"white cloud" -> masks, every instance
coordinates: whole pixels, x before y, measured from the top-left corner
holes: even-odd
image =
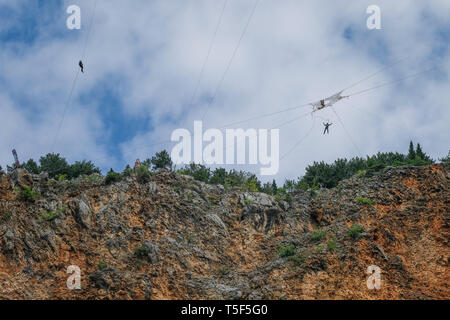
[[[404,62],[351,91],[356,91],[410,74],[440,62],[430,60],[433,49],[439,43],[434,32],[444,26],[448,29],[449,3],[441,1],[378,1],[382,11],[382,30],[366,30],[366,8],[371,1],[286,1],[261,1],[230,70],[206,118],[206,126],[214,127],[311,101],[329,95],[379,69],[391,61],[408,56]],[[120,146],[125,159],[131,163],[136,157],[146,158],[161,148],[144,147],[155,142],[169,140],[171,131],[182,125],[191,127],[194,119],[200,119],[208,106],[201,97],[212,96],[248,17],[254,1],[229,1],[194,107],[188,106],[222,6],[223,1],[99,1],[96,17],[87,49],[86,74],[80,78],[56,149],[73,160],[86,157],[107,166],[118,164],[107,156],[102,141],[105,129],[95,95],[89,107],[78,104],[79,95],[90,90],[111,74],[120,75],[126,82],[114,85],[123,100],[123,113],[130,116],[152,117],[152,131],[141,134]],[[15,146],[27,155],[37,157],[46,152],[60,118],[84,43],[93,1],[65,1],[81,5],[84,24],[80,36],[72,42],[65,38],[36,44],[19,57],[7,49],[2,49],[5,63],[4,75],[12,92],[2,92],[0,117],[4,122],[0,147],[5,150]],[[340,102],[336,109],[357,145],[365,155],[380,151],[406,151],[409,139],[416,139],[435,158],[447,153],[450,113],[446,102],[450,99],[448,74],[436,83],[429,73],[399,86],[387,87]],[[322,120],[318,119],[316,126],[307,139],[281,163],[279,178],[300,176],[305,166],[315,160],[332,161],[339,157],[356,157],[357,152],[331,109],[320,114],[334,123],[329,136],[322,136]],[[311,118],[307,117],[281,129],[281,155],[290,149],[311,127]],[[300,110],[248,123],[249,127],[270,127],[305,112]],[[29,98],[38,101],[32,113],[39,112],[39,116],[30,116],[28,107],[15,103],[10,96],[15,92],[24,91]],[[356,36],[353,41],[348,41],[341,35],[349,25]],[[9,154],[0,159],[4,163],[11,163]],[[64,23],[54,26],[55,30],[66,27]],[[26,134],[24,128],[32,127],[32,134]],[[448,46],[444,54],[449,62]]]

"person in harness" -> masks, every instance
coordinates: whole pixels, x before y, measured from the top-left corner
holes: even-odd
[[[84,73],[84,66],[82,61],[80,59],[79,64],[79,66],[81,70],[82,73]]]
[[[322,108],[325,108],[326,104],[325,106],[325,100],[320,100],[320,104]]]
[[[326,135],[324,134],[329,134],[329,127],[334,123],[332,123],[326,122],[328,123],[323,123],[324,127],[325,125],[324,132],[323,134]]]
[[[320,101],[309,104],[314,107],[312,112],[316,112],[323,109],[328,107],[332,107],[335,104],[341,100],[345,98],[349,98],[349,96],[343,96],[341,95],[343,91],[336,93],[336,94],[324,99],[321,99]]]

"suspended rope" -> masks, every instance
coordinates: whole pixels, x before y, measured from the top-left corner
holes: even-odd
[[[201,68],[201,70],[195,87],[192,96],[188,105],[188,111],[191,108],[197,96],[198,91],[206,68],[206,66],[209,61],[210,56],[219,30],[223,20],[224,13],[228,3],[228,0],[225,0],[222,9],[220,13],[219,18],[212,37],[207,53],[206,57]],[[185,125],[186,119],[185,119],[183,123],[183,127]]]
[[[408,58],[407,57],[397,60],[393,63],[383,68],[353,84],[342,90],[338,93],[330,97],[317,102],[308,103],[284,109],[278,111],[265,114],[253,117],[224,125],[220,127],[220,129],[224,128],[228,126],[233,126],[239,124],[245,123],[251,121],[256,120],[291,111],[301,108],[312,106],[319,110],[332,105],[344,98],[348,98],[358,94],[372,90],[374,90],[379,87],[388,85],[394,83],[398,81],[388,83],[372,88],[344,96],[340,95],[345,91],[358,85],[361,83],[370,79],[384,71],[398,64]],[[428,70],[424,72],[428,72]]]
[[[58,137],[64,121],[68,109],[71,101],[76,84],[78,78],[81,70],[77,70],[76,74],[74,78],[70,92],[67,100],[63,110],[63,114],[58,126],[52,145],[50,149],[51,153],[53,153],[54,148],[57,142]],[[90,25],[89,23],[88,31],[85,42],[81,57],[82,57],[81,61],[85,60],[86,52],[87,47],[89,38],[91,32],[94,19],[97,6],[98,0],[95,0],[93,12],[91,18]]]
[[[221,129],[222,129],[226,127],[233,126],[239,124],[245,123],[250,121],[260,119],[287,112],[310,106],[309,102],[308,104],[305,104],[289,108],[278,111],[257,116],[243,120],[232,123],[227,124],[220,127],[218,128]]]
[[[347,135],[349,139],[359,154],[360,154],[362,158],[364,156],[354,141],[352,137],[346,128],[343,122],[333,107],[331,107],[332,111],[333,111],[337,118]]]
[[[307,116],[309,116],[312,114],[309,112],[305,114],[303,114],[295,118],[272,127],[270,130],[277,129],[279,129],[289,124]],[[230,145],[231,146],[226,147],[226,145],[223,146],[223,150],[224,152],[228,152],[228,151],[232,146],[234,149],[234,144]],[[219,128],[222,129],[224,128]]]
[[[337,101],[341,100],[343,98],[347,98],[375,90],[390,85],[399,83],[411,78],[417,77],[423,74],[437,69],[442,66],[449,66],[450,64],[442,64],[435,67],[427,69],[423,71],[406,76],[403,78],[382,84],[350,94],[347,96],[341,96]],[[244,123],[254,120],[260,119],[306,107],[311,106],[311,103],[310,103],[284,109],[275,112],[264,114],[222,126],[218,129],[222,129],[226,127]],[[353,84],[340,92],[339,94],[371,78],[385,70],[397,64],[406,59],[405,57],[396,61],[392,64],[372,74]],[[362,153],[356,144],[339,116],[331,104],[330,106],[351,142],[360,155],[362,155]],[[295,146],[286,154],[281,158],[283,159],[287,157],[303,140],[307,138],[314,128],[316,119],[317,116],[314,116],[313,126],[309,132],[297,142]],[[163,144],[176,143],[170,140],[166,140],[150,144],[141,146],[147,148]],[[283,123],[278,126],[279,127],[289,124],[309,114],[307,113]],[[255,11],[259,0],[255,4],[245,29],[246,30]],[[111,156],[105,156],[105,157],[94,159],[97,160],[109,158]],[[242,35],[238,44],[242,41],[243,35]],[[133,150],[141,147],[137,145]],[[235,53],[232,57],[231,62],[233,61]],[[234,52],[238,52],[236,48]],[[228,66],[232,66],[230,62]],[[229,68],[227,68],[225,74]],[[76,81],[75,77],[74,84]],[[220,87],[220,82],[218,87]]]
[[[214,44],[216,40],[219,29],[222,24],[225,11],[229,0],[225,0],[220,13],[219,18],[212,36],[205,59],[203,63],[198,77],[197,82],[190,100],[188,105],[190,110],[194,102],[196,97],[205,71],[211,55]],[[166,144],[173,143],[173,141],[169,140],[162,141],[150,144],[146,144],[145,146],[139,146],[135,148],[148,148],[160,145]],[[183,127],[187,120],[184,120],[182,127]]]
[[[204,113],[202,118],[202,122],[204,120],[212,104],[215,100],[220,89],[225,79],[227,74],[229,71],[238,51],[240,46],[249,26],[252,19],[259,3],[262,0],[256,0],[255,2],[252,10],[242,33],[233,52],[231,57],[225,70],[217,86],[213,96],[212,96]]]
[[[273,129],[277,128],[281,128],[291,123],[301,119],[305,117],[312,115],[310,114],[312,113],[308,112],[292,119],[282,123],[278,125],[273,127]]]
[[[409,58],[410,57],[405,57],[395,61],[391,64],[386,66],[371,74],[364,78],[349,86],[342,90],[342,91],[346,91],[372,78],[386,70],[389,69],[403,61]]]
[[[90,22],[88,30],[88,33],[85,42],[82,54],[82,59],[80,60],[85,61],[86,59],[86,52],[92,29],[93,23],[95,18],[98,1],[99,0],[95,0],[93,11]]]
[[[71,100],[76,83],[77,80],[80,73],[80,70],[78,70],[73,81],[71,89],[66,103],[64,108],[62,117],[59,123],[54,139],[50,150],[52,154],[57,141],[57,137],[59,136],[60,131],[62,127],[63,122],[65,118],[66,113]]]
[[[235,122],[224,125],[218,128],[222,129],[251,121],[260,119],[287,112],[296,110],[302,108],[308,107],[312,105],[311,103],[304,104],[280,110],[275,112],[268,113]],[[141,146],[137,146],[135,149],[143,147],[147,149],[148,148],[153,147],[158,145],[174,143],[173,141],[169,140],[165,140],[159,142]],[[292,119],[280,124],[278,127],[281,127],[287,124],[291,123],[304,117],[310,114],[310,113],[303,114],[297,118]],[[352,94],[348,96],[341,96],[337,101],[341,100],[340,99],[352,96],[356,94]],[[381,73],[378,70],[377,72],[365,78],[373,77],[376,74]],[[392,65],[400,62],[405,59],[401,59],[397,61]],[[334,100],[338,95],[334,95]],[[361,83],[361,81],[358,82]],[[358,94],[360,93],[355,93]]]
[[[313,124],[312,126],[305,136],[304,136],[299,140],[296,143],[291,149],[280,158],[280,161],[284,160],[287,157],[305,140],[311,133],[314,130],[315,126],[316,119],[314,116],[313,120]]]
[[[440,67],[446,66],[450,66],[450,64],[442,64],[426,70],[406,76],[403,78],[389,82],[384,83],[373,87],[349,94],[349,97],[352,97],[358,95],[378,89],[384,87],[400,83],[408,79],[414,78],[426,73],[436,70]]]

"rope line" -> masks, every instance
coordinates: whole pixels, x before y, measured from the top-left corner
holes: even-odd
[[[282,123],[272,128],[281,128],[289,124],[305,117],[310,115],[311,113],[309,112],[307,113],[306,113],[292,119]]]
[[[445,66],[450,66],[450,64],[444,64],[436,66],[435,67],[424,70],[417,73],[411,74],[403,78],[399,79],[389,82],[383,83],[379,85],[350,94],[349,93],[349,97],[350,97],[372,91],[376,89],[384,87],[395,84],[400,83],[408,79],[416,77],[434,70],[436,70],[440,67]]]
[[[314,129],[315,127],[316,119],[314,116],[313,120],[313,124],[311,128],[307,133],[305,136],[304,136],[299,140],[296,143],[291,149],[280,158],[280,161],[284,160],[287,157],[305,140],[311,133]]]
[[[80,70],[78,70],[74,78],[70,92],[66,103],[64,108],[62,117],[59,123],[56,134],[53,141],[53,142],[50,150],[52,154],[55,146],[61,129],[70,103],[71,97],[72,99],[73,92],[75,88],[76,82],[80,73]]]
[[[91,34],[93,24],[96,12],[98,1],[99,0],[95,0],[93,11],[89,27],[87,36],[85,42],[84,48],[82,54],[82,61],[84,62],[86,58],[86,52],[88,44],[89,39]]]
[[[219,129],[222,129],[229,126],[240,124],[250,121],[255,120],[290,111],[305,107],[310,106],[310,104],[305,104],[293,107],[292,107],[274,112],[265,114],[236,122],[221,126]],[[443,65],[441,65],[410,75],[401,79],[390,82],[385,83],[372,88],[366,89],[349,95],[350,97],[357,95],[380,88],[386,86],[400,82],[401,82],[409,78],[415,77],[427,72],[429,72],[436,69]],[[174,142],[170,140],[166,140],[146,145],[138,146],[135,148],[148,148],[159,145],[165,144],[174,143]],[[356,144],[350,139],[360,154],[362,154]],[[110,157],[110,156],[99,158],[93,160],[99,160],[104,159]],[[342,126],[343,125],[342,121],[337,114],[338,121],[340,121]],[[343,127],[347,135],[349,134],[344,125]],[[287,123],[293,122],[295,120],[289,120]],[[335,112],[334,107],[333,110]]]
[[[301,105],[285,109],[278,111],[257,116],[243,120],[242,120],[232,123],[227,124],[220,127],[218,128],[221,129],[222,129],[229,126],[233,126],[239,124],[245,123],[250,121],[260,119],[274,115],[283,113],[287,112],[301,108],[310,106],[310,104],[303,104],[305,105]]]
[[[58,137],[65,119],[67,111],[70,105],[70,104],[76,84],[78,78],[81,70],[77,70],[76,74],[74,78],[70,92],[66,103],[64,107],[63,114],[57,129],[57,130],[50,150],[52,154],[57,141]],[[89,37],[91,33],[93,23],[97,6],[98,0],[95,0],[93,12],[91,18],[90,24],[88,29],[88,33],[85,42],[84,47],[82,53],[82,59],[80,60],[85,60],[87,46],[88,44]]]
[[[408,59],[408,57],[404,57],[395,61],[391,64],[386,66],[375,72],[366,77],[343,89],[343,91],[346,91],[360,84],[361,83],[366,81],[372,78],[386,70],[389,69],[394,66],[407,59]]]
[[[361,151],[354,141],[352,137],[348,131],[347,131],[346,127],[340,117],[337,113],[333,107],[331,107],[332,111],[333,111],[337,118],[347,135],[349,139],[359,154],[363,157],[363,155]]]
[[[188,109],[190,110],[197,96],[198,91],[206,68],[206,66],[209,61],[210,56],[219,30],[223,20],[224,13],[228,3],[228,0],[225,0],[218,21],[210,43],[208,51],[204,62],[201,69],[193,94],[188,105]],[[184,124],[186,121],[185,119]]]
[[[242,33],[235,48],[226,68],[220,80],[212,98],[209,102],[207,107],[203,115],[202,120],[202,122],[205,118],[212,104],[215,100],[220,89],[225,79],[227,74],[229,71],[238,51],[252,19],[258,5],[261,0],[256,0],[252,10]]]

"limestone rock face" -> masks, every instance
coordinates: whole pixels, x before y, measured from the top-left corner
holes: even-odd
[[[13,182],[15,186],[20,187],[31,186],[33,183],[33,178],[32,176],[27,170],[19,168],[19,169],[14,170],[11,177]]]
[[[142,184],[132,176],[111,185],[105,185],[103,176],[94,176],[60,182],[20,170],[0,176],[0,299],[296,299],[450,299],[448,276],[450,225],[450,164],[438,164],[433,166],[388,168],[371,177],[357,176],[341,182],[335,189],[292,193],[287,203],[278,197],[201,183],[190,177],[166,171],[155,174]],[[377,265],[381,271],[381,290],[369,290],[366,285],[368,266]],[[68,290],[67,284],[70,266],[80,268],[81,286],[80,290]],[[21,201],[16,187],[30,186],[37,194],[34,202]],[[357,196],[370,199],[366,204],[356,201]]]

